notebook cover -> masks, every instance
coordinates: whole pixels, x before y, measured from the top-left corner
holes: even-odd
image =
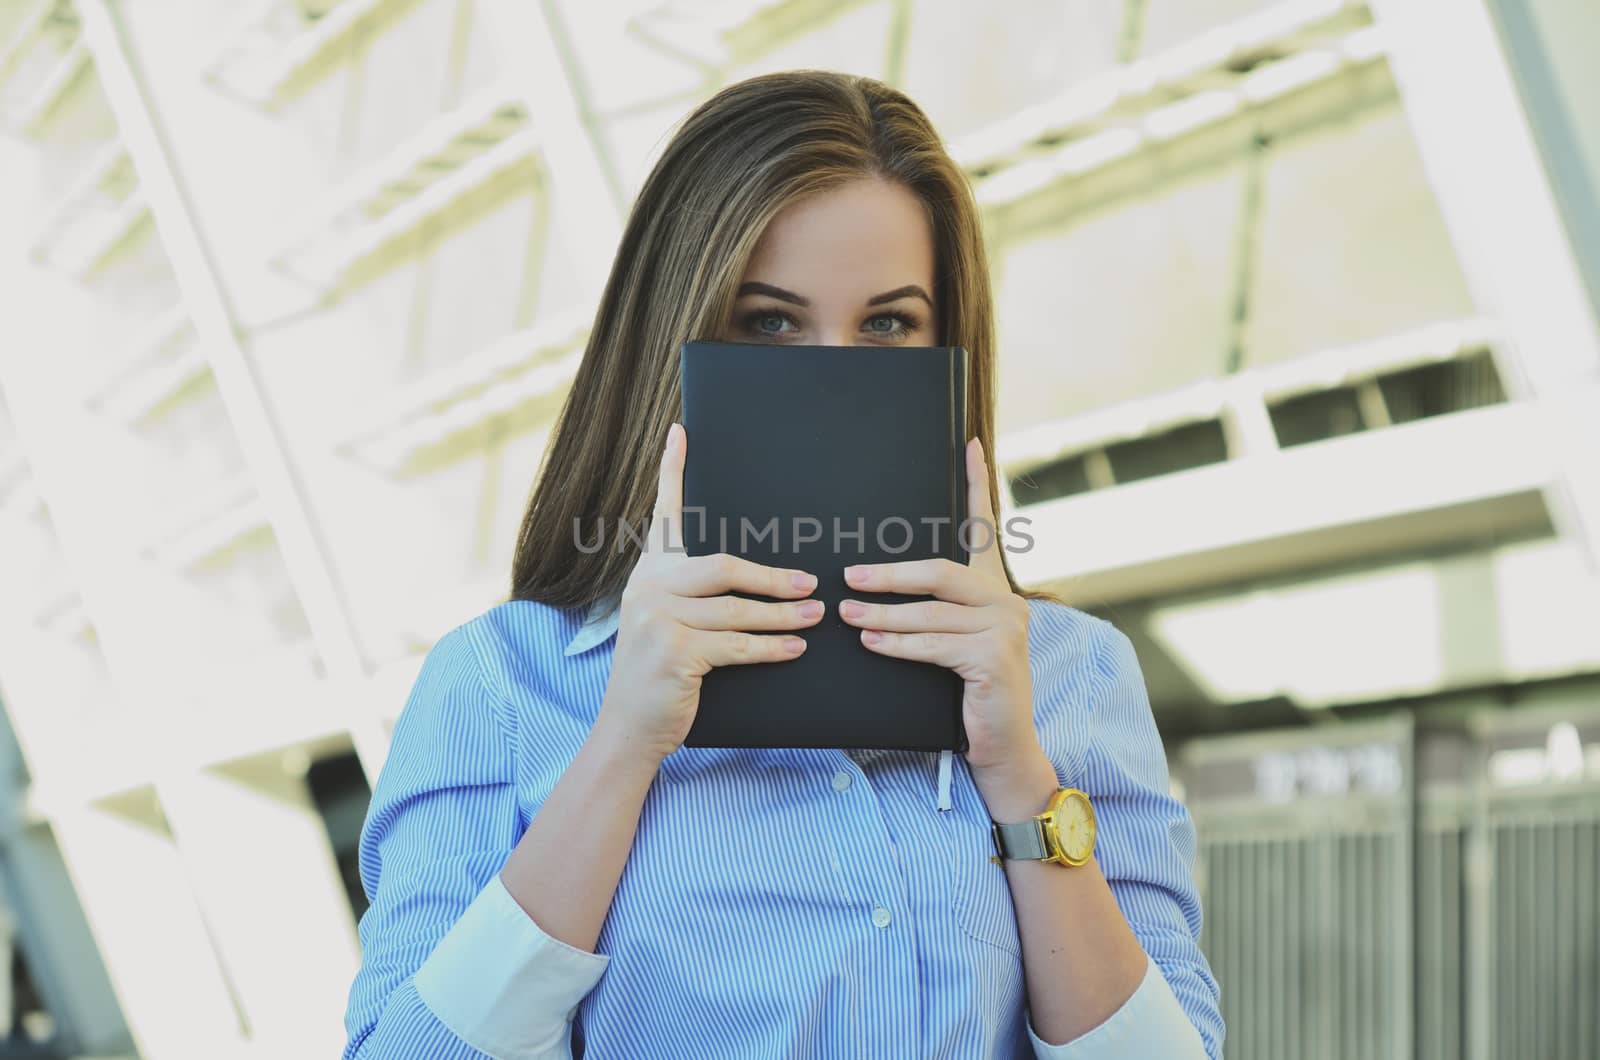
[[[694,341],[681,346],[682,417],[688,445],[684,482],[684,543],[691,556],[726,551],[764,564],[802,569],[815,574],[826,613],[817,625],[793,632],[807,640],[807,650],[795,660],[715,668],[704,677],[696,720],[683,743],[688,746],[967,750],[960,677],[943,666],[878,655],[860,643],[860,630],[839,618],[838,605],[847,596],[891,603],[925,599],[923,595],[852,592],[842,577],[846,565],[944,556],[965,564],[969,560],[957,530],[966,513],[965,461],[967,353],[960,347],[805,346]]]

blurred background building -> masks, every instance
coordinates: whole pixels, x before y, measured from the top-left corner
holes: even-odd
[[[1600,8],[1591,0],[626,0],[0,0],[0,704],[0,973],[1,1056],[335,1056],[364,906],[353,850],[393,721],[430,643],[506,592],[514,532],[633,194],[674,122],[720,85],[769,69],[824,65],[890,80],[924,105],[973,179],[989,228],[1001,325],[1000,459],[1012,513],[1031,516],[1037,545],[1015,568],[1134,638],[1180,790],[1201,825],[1206,948],[1221,981],[1231,1058],[1600,1058],[1600,136]]]

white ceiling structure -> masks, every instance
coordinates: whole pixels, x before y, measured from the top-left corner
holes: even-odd
[[[353,749],[371,779],[426,647],[506,593],[513,540],[550,424],[576,366],[628,203],[674,123],[716,87],[764,70],[822,65],[889,79],[924,105],[974,182],[989,231],[1000,321],[999,458],[1008,514],[1028,517],[1036,546],[1011,558],[1020,577],[1110,618],[1134,638],[1162,719],[1271,701],[1294,713],[1600,673],[1600,251],[1579,237],[1600,225],[1594,192],[1573,174],[1600,173],[1599,85],[1587,61],[1600,27],[1574,5],[1532,4],[1552,60],[1548,90],[1589,119],[1542,104],[1507,56],[1488,0],[1026,0],[999,6],[924,0],[481,0],[6,0],[0,16],[0,696],[15,735],[19,844],[45,834],[59,851],[38,863],[69,875],[89,934],[43,898],[38,930],[58,950],[90,943],[105,966],[57,995],[58,1020],[86,1052],[134,1042],[145,1057],[330,1055],[358,954],[348,902],[303,773],[319,757]],[[295,908],[287,928],[260,908]]]

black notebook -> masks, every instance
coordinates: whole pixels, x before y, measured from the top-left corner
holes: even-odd
[[[813,595],[827,606],[820,623],[791,632],[807,640],[807,651],[793,660],[714,668],[704,679],[698,711],[685,746],[967,750],[961,712],[962,680],[947,667],[878,655],[860,642],[860,629],[841,620],[837,606],[845,597],[888,603],[913,601],[927,596],[860,592],[846,586],[842,570],[852,564],[939,557],[968,562],[959,529],[966,514],[965,453],[967,354],[961,347],[806,346],[695,341],[681,348],[682,419],[688,440],[684,485],[684,546],[691,556],[727,551],[763,564],[807,570],[819,579]]]

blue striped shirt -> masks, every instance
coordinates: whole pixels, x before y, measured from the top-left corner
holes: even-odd
[[[359,865],[370,906],[358,925],[364,960],[350,991],[344,1060],[567,1057],[578,1040],[592,1058],[707,1057],[1105,1057],[1222,1055],[1217,984],[1198,946],[1201,913],[1192,873],[1196,837],[1188,812],[1168,793],[1166,764],[1132,643],[1110,623],[1062,604],[1033,600],[1029,631],[1036,727],[1061,782],[1091,794],[1100,828],[1096,856],[1124,915],[1151,960],[1146,980],[1113,1018],[1074,1042],[1047,1046],[1030,1024],[1017,926],[1004,869],[991,861],[990,817],[959,755],[949,773],[949,811],[939,811],[940,758],[934,752],[681,748],[665,759],[644,801],[634,843],[593,954],[540,932],[499,883],[498,871],[585,738],[600,708],[614,649],[616,611],[580,613],[526,601],[505,602],[445,634],[428,654],[396,725],[360,837]]]

